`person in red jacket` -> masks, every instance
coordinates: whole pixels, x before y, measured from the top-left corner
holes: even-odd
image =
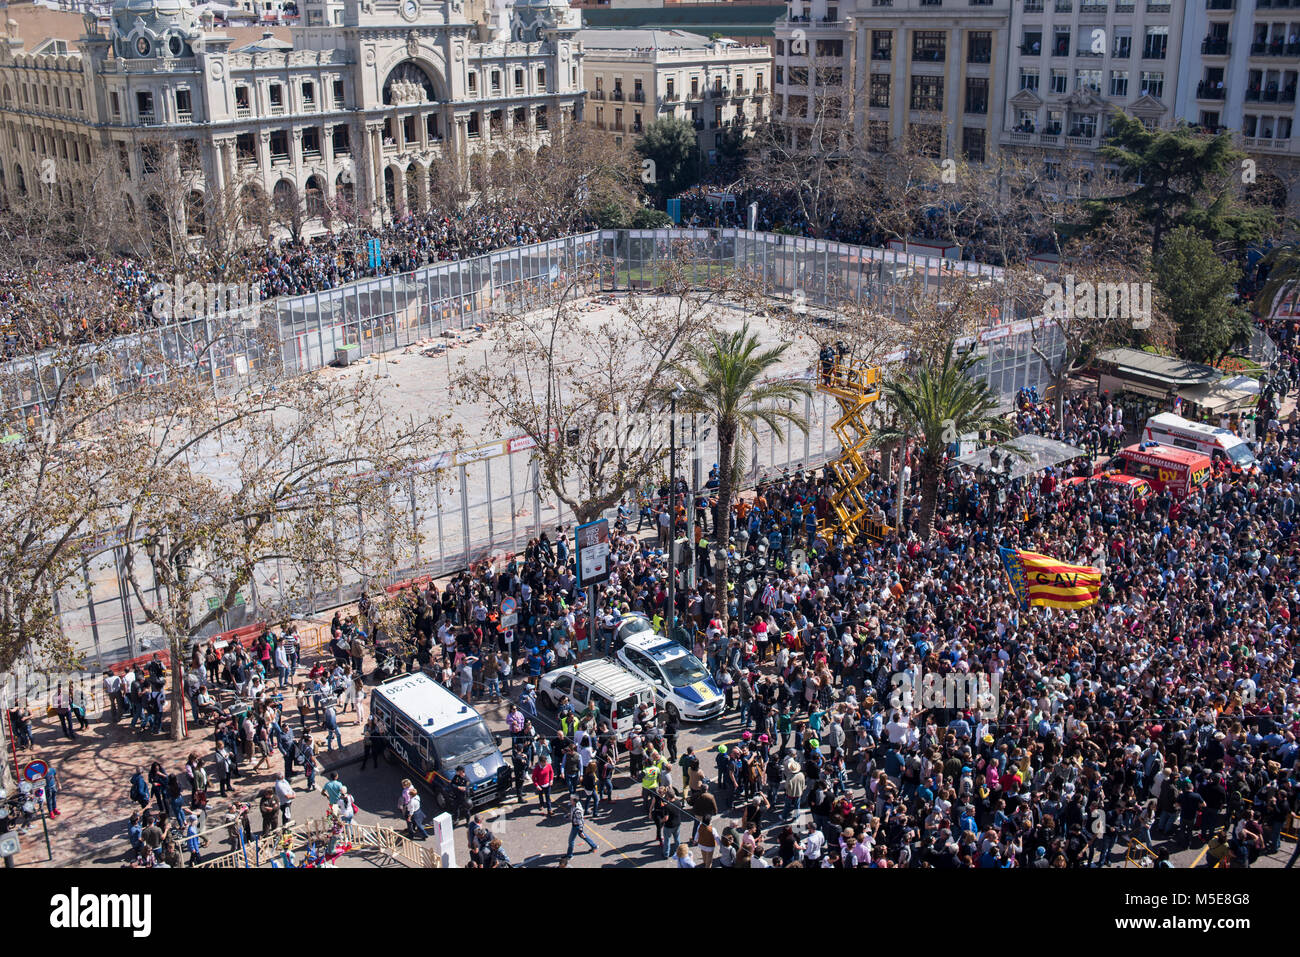
[[[554,779],[554,770],[547,756],[544,754],[538,757],[538,761],[531,774],[533,784],[537,788],[540,804],[545,807],[547,816],[551,816],[553,812],[551,800],[551,789]]]

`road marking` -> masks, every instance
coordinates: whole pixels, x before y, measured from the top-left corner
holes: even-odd
[[[1189,867],[1194,868],[1198,867],[1208,851],[1209,847],[1208,843],[1207,843]]]
[[[593,833],[611,849],[615,851],[622,858],[632,864],[636,864],[636,861],[624,853],[598,830],[592,825],[587,825],[585,829],[589,832]]]

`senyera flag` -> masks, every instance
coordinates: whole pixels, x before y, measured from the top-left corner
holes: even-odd
[[[1067,564],[1042,554],[1018,549],[1002,547],[1000,552],[1011,589],[1025,609],[1035,605],[1066,609],[1085,607],[1099,601],[1101,570],[1092,567]]]

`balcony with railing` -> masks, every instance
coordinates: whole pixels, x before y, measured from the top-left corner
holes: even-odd
[[[1146,7],[1147,12],[1153,14],[1170,13],[1172,4],[1168,2],[1152,2],[1152,0],[1147,0]]]
[[[614,101],[621,102],[625,100],[624,90],[617,88],[611,92],[611,99]]]
[[[1204,100],[1226,100],[1226,89],[1221,82],[1213,83],[1206,81],[1202,81],[1198,84],[1197,91],[1197,98]]]
[[[696,118],[693,122],[693,126],[695,130],[699,131],[705,129],[705,121],[701,118]]]
[[[1133,14],[1137,5],[1131,0],[1120,0],[1115,5],[1115,12],[1118,14]]]
[[[1008,132],[1008,138],[1011,143],[1028,144],[1033,142],[1035,134],[1031,132],[1023,130],[1013,130]]]
[[[1067,13],[1072,12],[1073,8],[1072,0],[1055,0],[1055,12],[1060,13]]]
[[[1279,89],[1276,83],[1271,83],[1264,86],[1255,85],[1247,88],[1244,99],[1248,102],[1295,102],[1296,90],[1295,86]]]
[[[1212,11],[1221,11],[1234,9],[1235,4],[1235,0],[1206,0],[1206,9]]]
[[[1024,13],[1042,13],[1044,9],[1044,5],[1043,0],[1025,0],[1024,5]]]
[[[1208,56],[1227,56],[1230,52],[1230,42],[1225,38],[1206,37],[1201,46],[1202,54]]]
[[[1072,133],[1065,136],[1065,142],[1067,147],[1083,148],[1090,149],[1097,147],[1097,137],[1095,134],[1083,133]]]
[[[604,91],[600,89],[596,89],[588,91],[588,95],[590,99],[598,101],[603,101],[606,99],[606,95]]]
[[[1290,137],[1280,137],[1264,136],[1250,137],[1242,136],[1241,143],[1244,148],[1253,150],[1286,152],[1290,150]]]
[[[629,97],[630,101],[636,103],[645,103],[646,99],[645,94],[643,90],[634,90]]]
[[[1094,17],[1099,16],[1104,17],[1108,11],[1108,7],[1106,3],[1093,0],[1086,0],[1080,4],[1079,12],[1082,17]]]

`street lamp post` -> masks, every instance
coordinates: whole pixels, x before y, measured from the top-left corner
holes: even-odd
[[[676,620],[676,589],[675,585],[676,569],[675,489],[676,475],[676,403],[683,391],[677,385],[670,394],[670,472],[668,486],[669,495],[667,505],[669,516],[667,611],[665,622],[667,637],[671,638],[675,632]]]

